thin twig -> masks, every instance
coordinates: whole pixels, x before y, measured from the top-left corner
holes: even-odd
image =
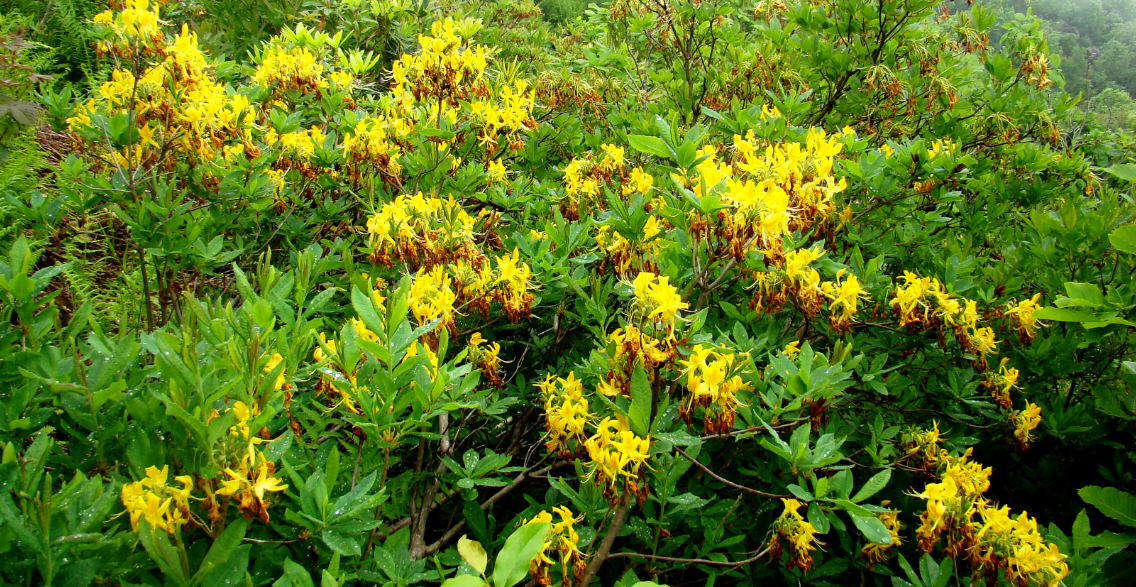
[[[764,557],[769,553],[769,549],[767,548],[752,557],[744,560],[735,562],[725,561],[717,561],[705,559],[687,559],[655,555],[651,555],[629,552],[623,552],[611,554],[606,558],[633,557],[687,564],[703,564],[716,566],[735,567],[751,563],[756,561]]]
[[[732,482],[721,477],[694,458],[688,455],[678,447],[674,447],[676,451],[701,469],[715,479],[733,488],[755,494],[760,496],[772,498],[787,498],[792,497],[789,495],[771,494],[743,486]]]

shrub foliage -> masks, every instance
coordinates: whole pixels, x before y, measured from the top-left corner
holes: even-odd
[[[853,1],[616,0],[587,8],[516,0],[435,6],[398,0],[174,4],[124,0],[81,23],[98,65],[52,85],[35,73],[43,127],[14,127],[20,141],[45,144],[39,174],[3,184],[6,260],[0,263],[0,554],[0,581],[33,585],[441,585],[445,586],[727,584],[1050,586],[1122,584],[1136,525],[1132,422],[1136,417],[1136,230],[1127,152],[1072,139],[1090,132],[1110,145],[1130,144],[1114,131],[1092,127],[1067,93],[1039,22],[1022,14],[997,26],[991,9],[918,0]]]

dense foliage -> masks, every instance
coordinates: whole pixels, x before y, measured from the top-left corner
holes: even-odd
[[[0,286],[0,581],[27,585],[334,586],[692,585],[1124,585],[1136,540],[1136,341],[1136,208],[1127,134],[1077,109],[1041,21],[995,8],[919,0],[854,1],[615,0],[605,6],[507,0],[476,4],[395,0],[151,2],[7,2],[0,29],[4,84]]]

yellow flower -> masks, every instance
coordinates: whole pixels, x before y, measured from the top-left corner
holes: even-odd
[[[811,553],[820,542],[816,538],[816,529],[797,511],[804,505],[795,499],[788,498],[782,498],[784,510],[774,523],[774,534],[771,540],[770,548],[779,558],[782,551],[782,540],[788,547],[789,557],[788,566],[797,567],[805,571],[809,570],[813,564]]]
[[[1032,432],[1041,422],[1041,408],[1033,403],[1028,403],[1025,409],[1021,411],[1015,412],[1011,415],[1011,421],[1014,427],[1013,435],[1017,441],[1020,448],[1026,448],[1033,437]]]
[[[1013,305],[1008,304],[1005,313],[1010,319],[1012,327],[1019,333],[1019,338],[1024,342],[1028,342],[1032,340],[1035,335],[1035,331],[1038,321],[1034,317],[1034,313],[1038,307],[1038,303],[1041,294],[1037,293],[1032,298],[1024,300]]]
[[[601,148],[604,153],[604,158],[602,164],[603,168],[612,171],[622,169],[624,164],[624,148],[609,144],[602,144]]]
[[[673,321],[678,311],[690,307],[682,299],[676,288],[669,284],[669,277],[661,277],[649,272],[640,272],[632,283],[638,307],[643,311],[646,318],[656,318],[663,325],[669,329],[673,329]]]
[[[193,478],[187,475],[176,476],[176,481],[182,484],[181,488],[166,486],[169,470],[168,465],[164,465],[161,470],[153,466],[145,469],[146,477],[139,481],[124,485],[121,494],[123,504],[130,516],[130,520],[135,533],[139,530],[138,522],[144,519],[151,528],[172,534],[176,533],[187,521],[188,501],[194,485]]]
[[[550,585],[549,568],[553,563],[549,555],[558,553],[565,578],[583,570],[583,555],[578,549],[579,536],[573,525],[583,518],[576,518],[568,508],[561,506],[553,507],[552,514],[543,510],[539,512],[530,520],[525,520],[524,524],[546,523],[553,525],[546,536],[541,552],[530,562],[529,573],[541,585]],[[557,515],[560,521],[555,521],[553,514]]]
[[[637,493],[646,487],[638,484],[639,475],[649,456],[650,439],[636,436],[622,420],[605,417],[597,426],[597,433],[586,440],[584,445],[591,462],[592,471],[589,473],[610,497],[616,498],[621,483],[632,493]]]
[[[487,169],[487,178],[489,183],[500,183],[505,181],[507,173],[505,167],[498,159],[489,163]]]
[[[277,492],[286,490],[289,486],[281,484],[281,480],[273,476],[269,470],[268,464],[262,456],[258,469],[257,477],[252,487],[253,492],[262,505],[264,504],[264,495],[266,491]]]
[[[851,326],[851,320],[857,311],[859,300],[864,299],[870,299],[855,275],[849,275],[846,280],[840,281],[846,270],[842,269],[838,272],[836,284],[828,282],[822,284],[822,289],[827,297],[831,300],[830,307],[830,324],[837,333],[847,333]]]
[[[323,347],[327,347],[330,352],[334,354],[338,352],[335,340],[327,340],[325,333],[320,332],[319,337],[322,346],[318,343],[313,352],[313,359],[317,362],[321,362],[330,357],[324,352]]]
[[[624,185],[622,190],[624,195],[628,195],[637,192],[644,195],[648,193],[654,182],[654,178],[649,174],[645,173],[641,167],[636,167],[631,170],[630,182]]]
[[[549,439],[546,443],[546,448],[551,452],[556,452],[562,455],[569,454],[569,441],[581,441],[585,436],[585,425],[589,418],[589,401],[584,397],[582,384],[574,377],[574,373],[569,373],[567,378],[554,378],[550,375],[546,375],[545,379],[536,385],[540,389],[545,400],[544,406],[546,427]]]
[[[280,365],[284,358],[277,352],[270,357],[263,370],[264,373],[271,373]],[[287,379],[285,375],[285,370],[282,369],[273,382],[273,388],[276,392],[280,390],[286,385]]]
[[[410,293],[410,308],[419,326],[423,326],[435,320],[439,321],[435,327],[449,327],[453,325],[454,305],[456,297],[444,273],[443,267],[439,265],[428,271],[424,268],[420,269],[412,283]]]

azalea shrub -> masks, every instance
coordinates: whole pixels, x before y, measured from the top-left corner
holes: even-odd
[[[736,3],[731,0],[616,0],[572,18],[524,0],[437,4],[347,0],[309,7],[256,43],[190,3],[114,0],[84,28],[106,72],[77,85],[41,88],[43,137],[63,137],[32,189],[4,189],[13,226],[0,267],[0,544],[2,581],[33,585],[306,586],[724,585],[1035,586],[1124,585],[1136,540],[1134,421],[1136,417],[1136,211],[1127,152],[1073,144],[1085,116],[1066,92],[1043,29],[1027,14],[997,26],[987,7],[916,0]]]

